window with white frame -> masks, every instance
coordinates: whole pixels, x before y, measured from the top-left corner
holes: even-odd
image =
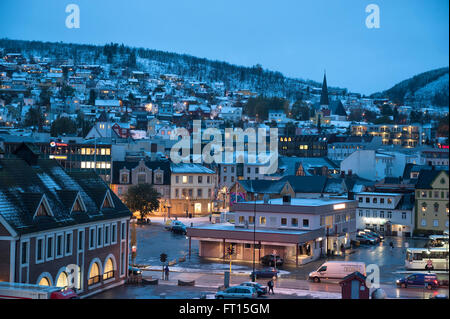
[[[110,225],[105,225],[104,242],[104,244],[105,246],[110,244]]]
[[[95,247],[96,240],[96,236],[95,235],[96,231],[95,227],[93,227],[89,229],[89,249],[94,249]]]
[[[45,247],[44,242],[44,238],[42,237],[36,239],[36,263],[39,263],[44,261]]]
[[[123,222],[121,224],[121,240],[125,240],[126,238],[126,231],[125,226],[126,228],[126,224],[127,223]]]
[[[64,250],[63,252],[64,246],[64,234],[62,233],[56,235],[56,251],[55,258],[59,258],[63,256]]]
[[[102,247],[103,243],[103,226],[98,226],[97,231],[97,247]]]
[[[54,256],[54,239],[53,235],[47,237],[46,250],[46,260],[53,260]]]
[[[78,251],[80,252],[84,251],[84,234],[85,234],[84,230],[79,230],[78,233]]]
[[[438,227],[439,225],[439,220],[435,219],[434,221],[433,219],[433,227]]]
[[[68,232],[66,233],[65,244],[65,256],[70,256],[72,254],[73,240],[73,234],[72,232]]]
[[[115,222],[113,225],[112,223],[111,230],[111,244],[116,244],[117,242],[117,225]]]
[[[21,246],[21,265],[25,265],[28,264],[29,256],[29,240],[24,240],[26,241],[22,241]]]

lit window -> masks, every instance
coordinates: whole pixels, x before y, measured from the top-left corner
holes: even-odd
[[[262,216],[260,218],[260,223],[261,225],[265,225],[266,223],[266,217]]]

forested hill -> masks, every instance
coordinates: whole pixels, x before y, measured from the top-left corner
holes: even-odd
[[[132,48],[127,46],[111,43],[104,46],[55,42],[27,41],[4,39],[0,39],[0,48],[4,48],[7,53],[20,52],[26,56],[30,54],[43,57],[52,57],[63,60],[71,59],[76,63],[104,64],[109,63],[114,64],[121,63],[125,66],[132,67],[155,74],[175,74],[207,82],[224,82],[226,88],[230,90],[237,89],[248,89],[269,97],[283,97],[293,101],[297,100],[308,88],[321,87],[321,83],[308,80],[289,78],[278,72],[263,69],[260,65],[249,67],[239,66],[224,62],[205,59],[187,55],[142,48]]]
[[[437,107],[449,106],[449,67],[444,67],[419,74],[409,79],[402,81],[391,88],[385,91],[373,94],[371,97],[381,98],[386,97],[395,102],[395,103],[419,106],[439,106]]]

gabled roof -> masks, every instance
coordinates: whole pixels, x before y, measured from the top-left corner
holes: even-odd
[[[416,189],[432,189],[431,185],[441,172],[445,172],[448,177],[448,169],[447,171],[441,170],[421,170],[419,174],[418,180],[416,184]]]
[[[242,180],[237,182],[245,191],[249,193],[268,194],[279,194],[282,190],[285,185],[286,185],[286,181],[259,180]]]
[[[327,182],[327,176],[285,176],[280,180],[285,182],[289,182],[295,193],[323,193]]]
[[[100,211],[101,202],[109,188],[101,178],[93,172],[66,172],[55,160],[43,159],[38,159],[35,165],[31,166],[20,158],[0,159],[0,214],[7,224],[19,234],[30,233],[47,229],[69,226],[88,221],[105,220],[112,218],[132,216],[127,208],[114,193],[110,192],[115,208],[111,208]],[[44,197],[53,216],[39,216],[39,218],[33,218],[39,204]],[[87,211],[82,214],[70,215],[76,197],[78,193]]]
[[[331,101],[329,108],[330,108],[332,114],[342,116],[347,116],[347,112],[346,112],[344,107],[340,99],[339,99],[335,101]]]

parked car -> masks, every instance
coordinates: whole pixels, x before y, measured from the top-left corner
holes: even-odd
[[[143,272],[139,269],[131,266],[129,266],[129,275],[138,275],[142,273]]]
[[[372,238],[370,238],[364,235],[361,235],[357,234],[356,236],[356,240],[360,242],[362,244],[368,244],[375,245],[376,243],[376,241]]]
[[[403,278],[396,281],[396,285],[399,287],[403,288],[412,287],[424,287],[428,289],[435,289],[439,287],[439,283],[436,274],[426,273],[415,273]]]
[[[255,288],[254,287],[244,286],[233,286],[235,287],[230,287],[222,291],[217,292],[215,296],[216,299],[253,299],[257,298],[258,294]]]
[[[337,261],[327,261],[315,271],[311,272],[309,275],[309,279],[314,281],[314,282],[318,283],[322,280],[332,279],[342,279],[348,275],[356,271],[360,272],[361,274],[366,275],[365,263],[361,262]]]
[[[375,242],[376,243],[380,242],[380,239],[379,238],[364,231],[359,231],[358,234],[362,236],[368,237],[369,239],[373,239]]]
[[[284,261],[280,256],[276,255],[267,255],[261,258],[261,263],[266,266],[275,267],[275,263],[277,268],[283,265]]]
[[[171,231],[175,233],[184,234],[188,233],[187,232],[186,226],[185,225],[181,223],[182,224],[176,224],[172,226]]]
[[[270,269],[258,270],[255,271],[255,278],[270,278],[277,277],[279,272],[273,268]],[[251,278],[253,275],[253,271],[250,275]]]
[[[379,238],[380,241],[383,241],[385,237],[380,234],[372,230],[368,229],[364,229],[363,231],[368,234],[376,237]]]
[[[243,282],[245,283],[241,283],[240,286],[247,286],[255,288],[259,296],[266,294],[268,290],[266,286],[261,285],[260,283],[254,282]]]

